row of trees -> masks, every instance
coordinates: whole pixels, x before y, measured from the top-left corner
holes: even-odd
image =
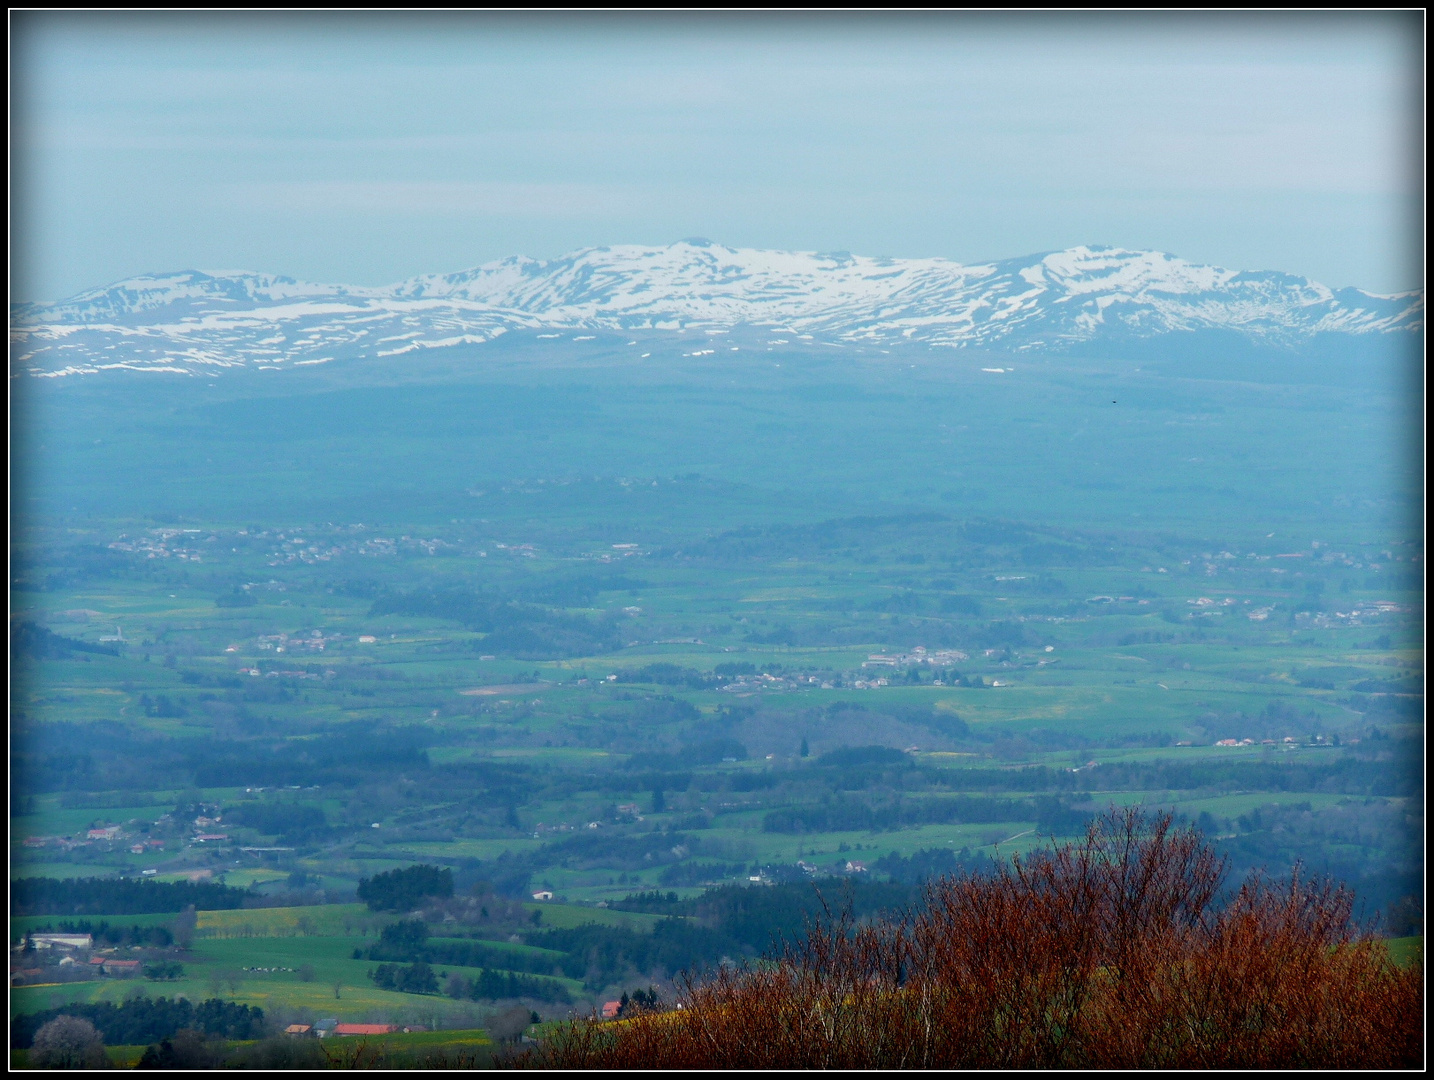
[[[238,909],[250,892],[216,883],[192,882],[162,882],[139,879],[111,878],[56,878],[17,878],[11,885],[11,916],[42,915],[125,915],[177,913],[189,907],[205,910]]]
[[[160,926],[120,925],[102,919],[96,923],[89,919],[61,920],[57,924],[31,928],[31,933],[44,933],[91,934],[96,944],[119,946],[166,948],[174,944],[174,936],[170,929]]]
[[[262,1009],[212,997],[196,1005],[183,997],[150,999],[141,995],[122,1002],[74,1003],[59,1008],[17,1016],[11,1020],[11,1049],[25,1049],[31,1047],[41,1028],[58,1017],[65,1016],[86,1021],[99,1031],[105,1043],[111,1045],[142,1045],[173,1037],[180,1030],[188,1028],[229,1039],[244,1040],[262,1037],[264,1017]]]

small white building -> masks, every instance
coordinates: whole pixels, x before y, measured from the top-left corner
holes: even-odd
[[[554,894],[548,890],[540,890],[531,894],[534,901],[550,901],[554,898]]]

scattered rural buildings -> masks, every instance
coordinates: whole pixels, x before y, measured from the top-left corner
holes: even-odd
[[[935,666],[945,666],[969,659],[968,653],[957,650],[940,650],[929,653],[923,646],[917,646],[908,653],[891,655],[887,654],[871,654],[861,666],[866,667],[908,667],[921,664],[929,664]]]

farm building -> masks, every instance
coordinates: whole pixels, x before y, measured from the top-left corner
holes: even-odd
[[[37,933],[31,935],[30,939],[35,949],[47,949],[54,948],[70,950],[87,950],[93,948],[93,939],[91,934]]]
[[[337,1036],[367,1036],[393,1034],[398,1030],[396,1025],[386,1024],[340,1023],[334,1027],[333,1034]]]

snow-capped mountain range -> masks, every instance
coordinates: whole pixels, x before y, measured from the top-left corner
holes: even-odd
[[[360,356],[403,358],[420,350],[485,343],[512,331],[625,333],[730,330],[745,326],[840,344],[1043,351],[1206,330],[1232,331],[1265,344],[1294,348],[1318,335],[1387,335],[1422,331],[1423,292],[1381,296],[1353,289],[1333,290],[1304,278],[1276,272],[1241,272],[1195,264],[1158,252],[1085,247],[972,266],[943,259],[903,259],[729,248],[702,239],[666,245],[588,248],[548,262],[517,256],[454,274],[420,276],[383,288],[320,285],[262,273],[189,271],[136,277],[53,304],[16,306],[12,311],[12,370],[50,377],[122,369],[214,374],[226,368],[307,365]]]

